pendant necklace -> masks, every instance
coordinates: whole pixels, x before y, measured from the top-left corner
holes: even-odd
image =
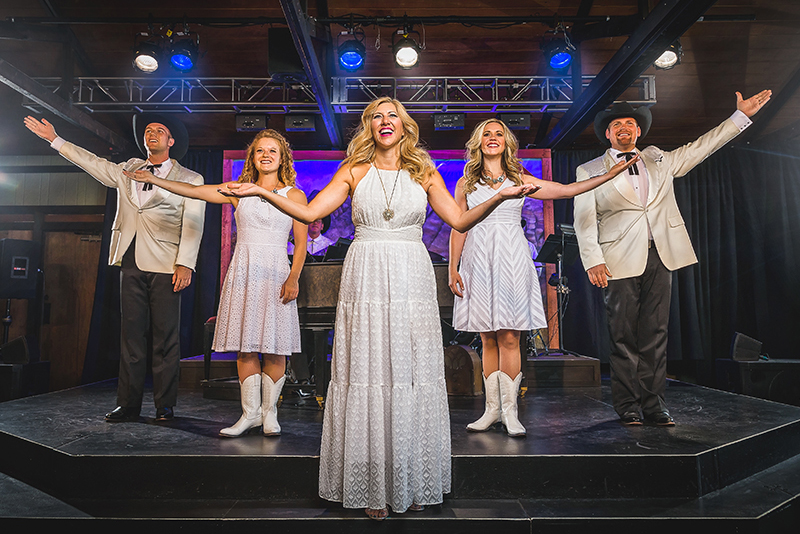
[[[375,168],[378,174],[381,185],[383,190],[387,205],[387,207],[382,214],[384,219],[387,221],[391,220],[394,216],[394,212],[391,208],[391,203],[396,187],[399,176],[400,168],[398,168],[395,179],[391,194],[390,196],[387,196],[386,189],[381,174],[380,170],[376,166]]]

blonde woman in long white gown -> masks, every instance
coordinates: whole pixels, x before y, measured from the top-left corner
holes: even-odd
[[[362,116],[361,126],[348,147],[348,156],[330,182],[306,207],[254,185],[229,184],[230,195],[259,195],[293,217],[307,223],[330,214],[351,196],[355,237],[344,262],[336,316],[331,379],[326,399],[320,459],[319,493],[322,498],[342,503],[345,508],[364,508],[370,518],[381,520],[387,516],[389,506],[396,514],[440,503],[450,490],[450,435],[442,340],[433,266],[421,238],[427,203],[446,223],[465,232],[505,199],[519,197],[533,190],[530,185],[508,188],[488,202],[466,212],[456,204],[426,151],[418,147],[418,127],[399,102],[386,97],[370,102]]]

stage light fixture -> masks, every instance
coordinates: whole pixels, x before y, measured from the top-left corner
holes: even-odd
[[[366,56],[366,48],[362,42],[355,38],[346,41],[338,47],[339,63],[342,69],[352,72],[362,68],[364,64]]]
[[[416,41],[409,37],[406,32],[400,40],[393,44],[393,54],[396,65],[403,69],[410,69],[416,66],[419,61],[420,48]]]
[[[683,55],[682,47],[679,40],[677,40],[669,46],[653,64],[656,69],[663,70],[668,70],[673,68],[680,63]]]
[[[542,49],[548,62],[550,68],[558,72],[565,72],[569,67],[573,60],[573,54],[575,51],[575,47],[565,39],[558,38],[548,41],[542,45]]]
[[[576,49],[572,43],[566,29],[559,23],[555,29],[546,32],[540,44],[540,47],[544,54],[550,68],[560,73],[566,72],[572,63]]]
[[[170,62],[174,68],[181,72],[187,72],[195,66],[199,48],[196,39],[190,37],[178,40],[171,45],[170,56]]]
[[[133,64],[135,68],[142,72],[150,74],[156,71],[159,67],[160,59],[162,55],[162,50],[159,45],[151,41],[141,41],[135,47]]]

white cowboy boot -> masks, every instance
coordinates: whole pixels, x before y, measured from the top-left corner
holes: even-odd
[[[220,430],[219,435],[226,437],[237,437],[262,424],[261,405],[261,384],[262,382],[260,374],[255,374],[247,377],[244,381],[240,382],[240,391],[243,414],[240,418],[233,426]]]
[[[262,401],[261,409],[262,419],[262,431],[264,436],[279,436],[282,431],[277,419],[277,402],[280,396],[285,380],[285,376],[283,376],[275,383],[266,373],[262,373],[262,393],[261,397]]]
[[[467,425],[467,430],[475,432],[482,432],[487,430],[496,423],[501,421],[500,389],[499,382],[499,376],[501,372],[499,370],[492,373],[487,377],[484,377],[485,401],[485,413],[476,421]]]
[[[512,437],[525,436],[527,431],[518,419],[518,408],[517,403],[519,387],[523,376],[521,371],[513,381],[508,375],[503,372],[499,372],[500,395],[501,399],[501,418],[502,422],[506,427],[508,435]]]

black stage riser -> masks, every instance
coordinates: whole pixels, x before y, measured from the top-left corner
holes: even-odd
[[[82,534],[103,534],[123,528],[155,534],[171,534],[183,532],[194,534],[217,534],[221,532],[243,534],[306,534],[310,532],[321,532],[327,534],[425,533],[482,534],[501,532],[505,534],[617,534],[629,532],[646,532],[650,534],[672,534],[683,531],[747,534],[793,534],[800,519],[800,505],[795,500],[763,518],[592,518],[566,519],[560,518],[488,519],[439,517],[416,517],[390,518],[380,523],[361,517],[344,518],[336,517],[299,519],[291,518],[268,518],[206,519],[183,518],[155,519],[151,518],[131,519],[102,518],[94,519],[39,519],[25,518],[0,520],[0,527],[9,532],[25,532],[32,528],[59,529],[79,528]]]
[[[481,498],[500,499],[535,498],[696,498],[728,486],[792,457],[800,450],[800,422],[796,422],[695,455],[453,456],[453,490],[450,496],[457,499]],[[74,499],[155,498],[187,499],[208,498],[255,499],[307,499],[316,497],[319,460],[317,456],[231,456],[71,455],[0,431],[0,471],[67,502]],[[248,436],[239,440],[264,439],[259,436]]]

